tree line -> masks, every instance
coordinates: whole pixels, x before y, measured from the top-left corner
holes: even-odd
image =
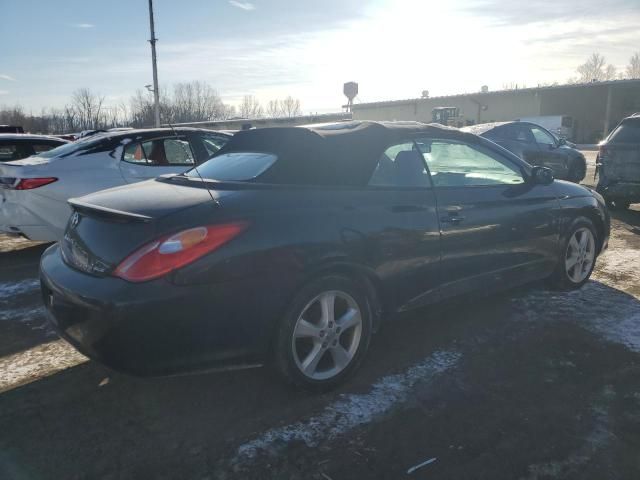
[[[73,93],[68,104],[61,108],[42,109],[39,114],[28,113],[19,105],[8,107],[0,107],[0,124],[21,125],[26,132],[53,134],[71,133],[86,130],[126,127],[142,128],[154,126],[154,106],[152,93],[138,89],[128,102],[106,105],[104,96],[97,93],[88,88],[80,88]],[[173,124],[224,120],[235,118],[290,117],[301,115],[300,101],[289,96],[282,100],[278,99],[269,101],[264,108],[255,96],[245,95],[237,107],[223,102],[217,91],[206,82],[195,81],[186,83],[175,83],[170,91],[163,88],[160,92],[160,115],[162,124]]]
[[[570,79],[571,83],[586,83],[594,81],[603,81],[619,79],[636,79],[640,78],[640,51],[633,54],[624,70],[619,72],[613,64],[607,63],[606,58],[595,51],[585,62],[577,67],[577,77]]]

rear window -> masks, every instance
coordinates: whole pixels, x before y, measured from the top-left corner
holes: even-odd
[[[610,142],[614,144],[621,143],[640,143],[640,121],[628,121],[630,122],[625,122],[618,126],[614,131],[611,136]]]
[[[53,143],[33,143],[32,146],[34,150],[36,155],[49,151],[58,146],[62,145],[63,144]]]
[[[269,169],[277,160],[277,156],[271,153],[257,152],[230,152],[214,157],[198,167],[196,172],[195,168],[186,172],[186,176],[198,178],[201,176],[206,179],[224,181],[247,181],[255,179]]]
[[[50,158],[74,154],[80,151],[87,150],[95,146],[104,139],[101,137],[90,136],[91,137],[62,145],[47,151],[36,154],[39,157],[46,158]]]
[[[15,160],[20,158],[19,151],[17,144],[3,143],[0,146],[0,161],[8,161]]]

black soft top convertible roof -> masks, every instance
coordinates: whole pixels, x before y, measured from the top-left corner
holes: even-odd
[[[428,137],[451,138],[464,138],[470,136],[456,129],[435,124],[425,124],[417,122],[381,122],[361,121],[314,125],[299,127],[278,127],[257,129],[238,132],[215,156],[233,152],[266,152],[276,154],[279,160],[255,181],[269,183],[339,185],[362,185],[366,184],[377,164],[380,155],[389,145],[413,138],[421,133]]]

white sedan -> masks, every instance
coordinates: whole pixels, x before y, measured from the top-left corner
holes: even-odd
[[[67,203],[68,198],[78,197],[101,190],[157,177],[163,174],[180,173],[207,160],[225,144],[230,136],[224,133],[193,128],[155,129],[100,133],[21,160],[0,163],[0,233],[22,235],[35,241],[57,241],[62,237],[71,211]]]

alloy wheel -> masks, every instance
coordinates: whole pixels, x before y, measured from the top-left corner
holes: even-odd
[[[322,292],[309,302],[298,317],[294,328],[291,346],[294,360],[301,373],[312,380],[326,380],[332,378],[341,372],[351,363],[357,352],[362,336],[362,313],[358,304],[351,296],[341,291],[334,290]]]
[[[585,280],[590,273],[595,259],[595,239],[590,229],[584,227],[576,230],[573,234],[568,244],[565,259],[565,267],[568,278],[574,283],[578,284]]]

